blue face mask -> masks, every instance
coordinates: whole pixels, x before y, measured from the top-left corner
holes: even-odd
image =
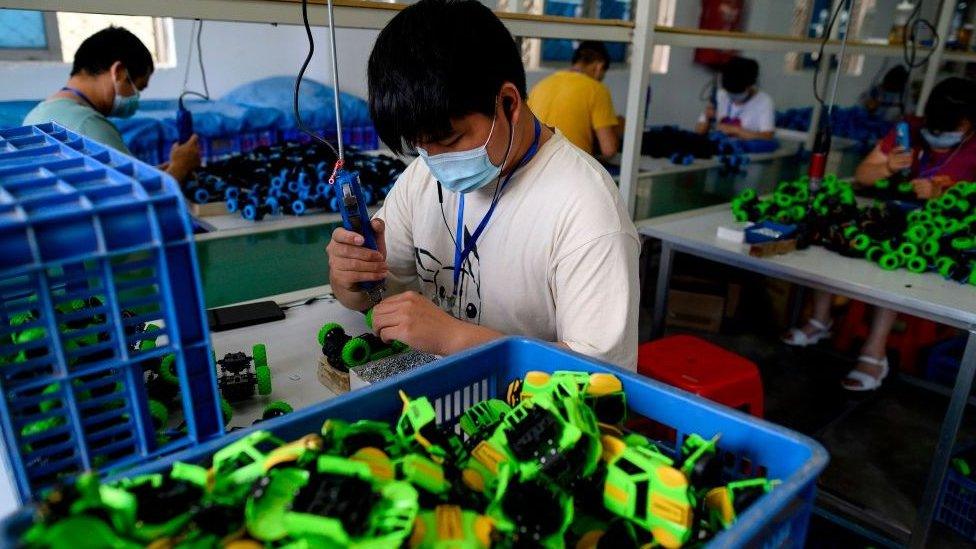
[[[464,151],[450,152],[430,156],[422,147],[417,149],[418,153],[425,161],[431,173],[440,184],[450,191],[457,193],[468,193],[486,186],[498,177],[511,149],[511,142],[500,167],[491,163],[487,149],[497,120],[497,114],[493,121],[491,130],[485,144],[477,148]]]
[[[923,127],[921,134],[932,149],[947,149],[952,148],[960,144],[964,137],[964,133],[960,131],[946,132],[935,134]]]
[[[119,90],[118,84],[115,85],[115,94],[113,106],[110,116],[120,118],[130,118],[135,114],[139,107],[140,93],[127,73],[127,78],[130,84],[135,91],[134,95],[128,96],[122,96]]]
[[[742,103],[746,101],[750,96],[749,90],[747,90],[742,92],[733,94],[734,93],[728,93],[730,100],[735,103]]]

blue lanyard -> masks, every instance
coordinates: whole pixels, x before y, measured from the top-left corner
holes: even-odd
[[[464,239],[464,221],[465,195],[460,193],[456,230],[455,251],[452,296],[456,297],[463,263],[474,249],[477,241],[486,227],[497,205],[502,192],[516,172],[533,158],[538,151],[541,132],[541,125],[537,118],[534,125],[534,137],[532,145],[520,161],[505,178],[500,184],[496,191],[488,210],[467,243]]]
[[[67,91],[72,93],[78,97],[83,100],[94,110],[98,111],[94,104],[85,94],[78,90],[74,88],[65,86],[61,88],[61,91]]]

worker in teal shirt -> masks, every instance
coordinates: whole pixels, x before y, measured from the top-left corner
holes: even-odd
[[[24,120],[24,126],[55,122],[71,130],[130,155],[119,131],[107,116],[123,118],[131,117],[138,108],[140,92],[147,87],[154,68],[151,53],[136,36],[124,28],[108,27],[87,38],[81,45],[75,55],[72,71],[67,84],[28,113]],[[170,160],[161,167],[179,181],[183,182],[200,163],[200,151],[198,137],[194,134],[185,144],[173,144],[170,154]]]

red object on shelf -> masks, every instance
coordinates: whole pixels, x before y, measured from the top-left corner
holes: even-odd
[[[699,25],[699,29],[723,31],[741,31],[745,0],[702,0],[702,5]],[[738,54],[738,50],[725,50],[705,48],[696,48],[694,58],[696,63],[715,68],[720,67]]]
[[[763,387],[759,371],[754,363],[745,358],[699,338],[687,335],[674,335],[640,345],[638,349],[638,373],[676,387],[691,392],[718,403],[744,411],[757,417],[763,417],[764,409]]]
[[[922,373],[922,366],[919,361],[923,351],[937,343],[953,337],[956,333],[953,329],[925,319],[899,313],[898,319],[888,337],[887,349],[897,351],[900,371],[916,374]],[[855,344],[863,341],[869,336],[871,316],[865,303],[852,300],[849,304],[846,312],[834,331],[834,348],[842,352],[853,352]]]

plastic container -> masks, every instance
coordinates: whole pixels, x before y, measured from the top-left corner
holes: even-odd
[[[936,520],[952,529],[970,541],[976,542],[976,481],[960,474],[955,468],[950,467],[945,478],[939,498],[936,515]]]
[[[173,179],[151,167],[52,123],[0,131],[0,406],[5,469],[21,502],[27,501],[53,483],[94,467],[109,469],[144,463],[223,433],[192,232],[181,192]],[[175,370],[183,389],[182,412],[188,429],[165,442],[158,440],[151,420],[143,370],[170,354],[175,356]],[[154,323],[160,330],[151,333],[138,331],[144,323]]]
[[[726,453],[729,477],[764,474],[782,481],[774,490],[757,501],[732,528],[714,538],[715,547],[801,546],[805,537],[814,499],[816,479],[826,465],[828,458],[824,448],[809,438],[635,374],[612,367],[552,345],[518,338],[506,338],[476,349],[443,359],[369,387],[259,425],[288,440],[319,430],[327,418],[351,420],[363,418],[391,421],[398,417],[403,406],[396,392],[401,389],[411,396],[426,395],[434,402],[440,424],[454,425],[467,407],[486,398],[504,396],[508,382],[533,370],[576,370],[613,373],[621,378],[631,408],[637,413],[674,428],[679,433],[671,449],[676,450],[687,433],[697,433],[707,437],[722,432],[719,448]],[[251,427],[133,470],[128,474],[143,474],[164,469],[177,460],[200,462],[231,441],[255,429]],[[0,542],[16,540],[30,520],[30,510],[24,509],[0,525]]]

